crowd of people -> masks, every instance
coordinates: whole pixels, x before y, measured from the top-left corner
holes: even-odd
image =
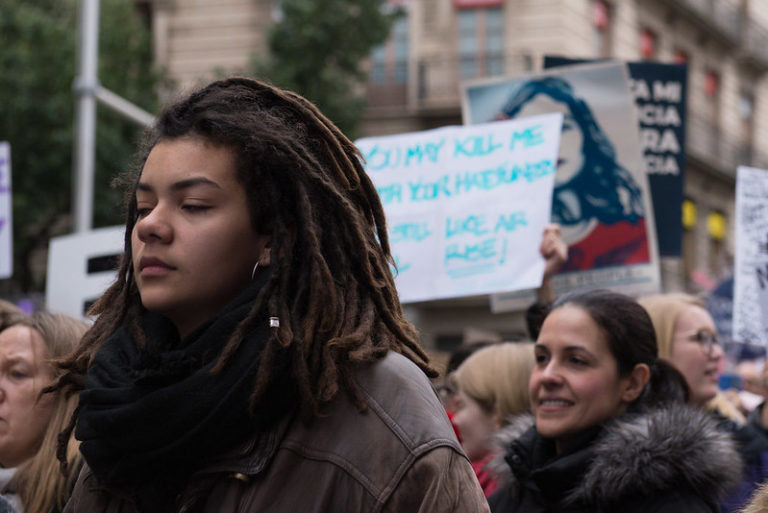
[[[310,101],[256,80],[232,78],[215,81],[166,105],[138,149],[137,165],[121,178],[126,190],[125,248],[115,281],[91,309],[92,324],[54,313],[27,314],[0,302],[0,513],[293,511],[452,512],[709,512],[764,511],[768,493],[768,408],[759,407],[746,416],[717,386],[723,353],[713,321],[700,299],[680,293],[636,298],[606,290],[576,290],[556,298],[549,281],[568,258],[557,224],[546,228],[540,250],[546,262],[543,285],[526,316],[531,340],[461,346],[443,374],[430,361],[397,298],[384,211],[355,147]]]

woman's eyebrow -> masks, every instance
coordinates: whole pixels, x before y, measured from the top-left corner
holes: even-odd
[[[173,183],[170,187],[172,191],[180,191],[192,187],[201,185],[210,186],[217,188],[221,188],[216,182],[204,177],[194,177]],[[137,189],[142,191],[153,192],[154,188],[150,184],[143,182],[139,182]]]

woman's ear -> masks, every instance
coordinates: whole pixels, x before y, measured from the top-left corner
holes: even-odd
[[[626,379],[626,384],[622,396],[622,400],[627,403],[631,403],[639,397],[650,378],[650,370],[648,365],[640,363],[636,365],[630,374]]]
[[[258,260],[259,266],[269,266],[271,262],[271,248],[273,239],[272,235],[264,235],[259,237],[258,244],[261,248],[257,248],[258,256]]]

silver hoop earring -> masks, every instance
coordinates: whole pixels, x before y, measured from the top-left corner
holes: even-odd
[[[257,261],[253,269],[252,274],[252,280],[251,278],[252,282],[255,277],[255,274],[259,264],[259,261]]]

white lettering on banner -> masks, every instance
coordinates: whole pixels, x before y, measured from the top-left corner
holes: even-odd
[[[667,106],[651,104],[646,104],[638,107],[638,113],[640,122],[646,125],[677,126],[681,125],[681,119],[676,106]]]
[[[678,175],[680,171],[677,159],[674,155],[664,155],[648,154],[643,157],[645,162],[648,173],[664,175]]]
[[[665,83],[657,80],[653,82],[653,97],[654,101],[666,101],[672,103],[679,103],[682,96],[682,88],[680,82],[671,82]]]
[[[396,282],[401,301],[408,302],[474,295],[536,287],[540,285],[544,262],[538,253],[541,234],[549,221],[562,118],[562,114],[549,114],[541,116],[463,127],[448,127],[422,132],[361,139],[355,142],[366,160],[366,170],[374,182],[385,209],[392,252],[397,266]]]
[[[680,146],[674,130],[670,129],[666,129],[661,132],[659,130],[651,128],[643,128],[640,130],[641,146],[643,151],[649,150],[656,153],[668,152],[675,153],[680,153]]]

